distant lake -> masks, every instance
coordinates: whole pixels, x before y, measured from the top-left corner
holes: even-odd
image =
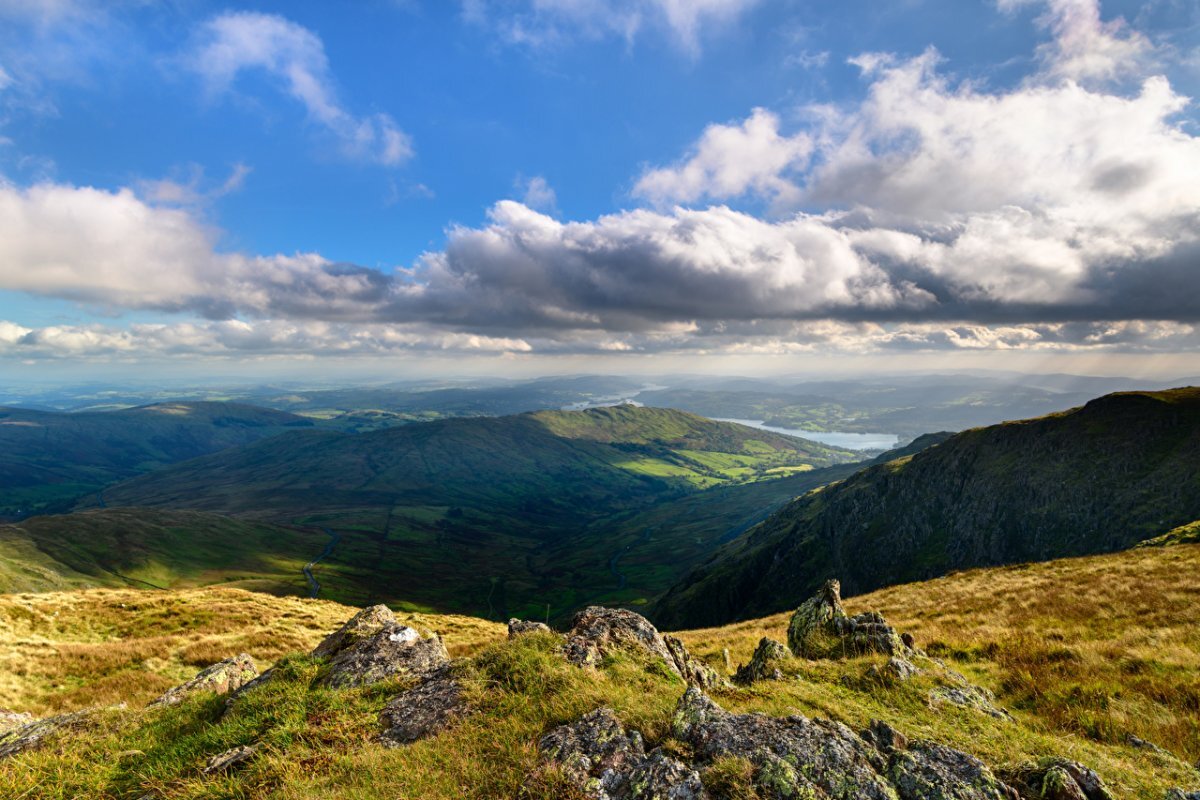
[[[895,448],[899,442],[899,436],[894,434],[878,433],[857,433],[832,431],[820,432],[786,428],[766,425],[761,421],[744,419],[718,418],[722,421],[736,423],[759,429],[802,438],[832,446],[856,450],[885,450]]]

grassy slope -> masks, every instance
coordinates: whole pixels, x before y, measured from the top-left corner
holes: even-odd
[[[716,692],[716,699],[729,710],[831,717],[859,728],[871,719],[885,719],[910,736],[941,740],[999,766],[1052,754],[1075,758],[1098,769],[1119,797],[1160,799],[1169,786],[1196,787],[1197,774],[1183,762],[1123,744],[1125,733],[1139,734],[1190,761],[1200,757],[1200,734],[1196,720],[1200,639],[1194,621],[1200,609],[1200,547],[1185,545],[1016,567],[968,572],[855,598],[847,604],[853,612],[877,608],[950,665],[995,690],[1017,719],[1010,723],[956,708],[931,709],[924,696],[939,678],[930,674],[890,689],[863,682],[862,674],[877,656],[834,662],[789,661],[782,681]],[[280,680],[242,700],[224,720],[222,699],[201,697],[162,713],[119,712],[108,718],[115,731],[75,735],[42,751],[0,763],[0,783],[11,795],[32,798],[135,798],[150,790],[164,800],[188,798],[506,798],[515,797],[536,763],[535,740],[549,728],[606,704],[646,736],[649,746],[666,743],[671,710],[684,688],[678,680],[634,658],[613,658],[595,675],[566,665],[554,652],[555,641],[537,636],[486,647],[459,667],[476,713],[436,738],[391,751],[372,743],[378,711],[402,684],[339,692],[307,690],[322,665],[290,658]],[[686,632],[682,636],[695,652],[717,664],[723,646],[744,659],[761,634],[785,638],[785,615],[718,629]],[[203,779],[196,772],[207,756],[253,740],[266,745],[248,769],[227,777]],[[311,604],[289,600],[306,642],[317,638]],[[571,797],[549,783],[531,785],[526,798]],[[181,627],[198,608],[183,608],[172,623]]]
[[[124,701],[137,708],[212,663],[240,652],[250,652],[262,670],[284,654],[310,649],[357,610],[328,601],[273,596],[223,587],[162,592],[104,589],[0,596],[0,706],[41,715]],[[477,618],[412,614],[400,615],[403,622],[441,632],[453,654],[465,655],[504,635],[504,627]]]
[[[710,624],[777,611],[799,602],[826,578],[839,575],[848,594],[935,576],[956,568],[1037,560],[1117,550],[1197,518],[1200,509],[1200,388],[1115,394],[1060,414],[966,431],[916,455],[863,470],[847,480],[803,497],[715,555],[672,589],[657,607],[653,618],[669,626]]]
[[[106,490],[108,503],[201,509],[306,526],[327,526],[342,533],[342,540],[322,568],[330,573],[321,579],[331,598],[357,603],[403,600],[415,609],[469,612],[503,620],[513,613],[539,617],[562,613],[614,588],[609,560],[625,543],[610,545],[604,530],[595,527],[617,515],[635,514],[717,484],[751,484],[781,466],[819,467],[855,458],[848,452],[674,411],[626,406],[577,412],[545,412],[508,417],[445,420],[357,435],[317,431],[298,432],[171,467]],[[677,570],[640,587],[641,596],[657,593],[679,574]],[[550,548],[579,555],[567,565],[546,560]]]
[[[135,508],[109,508],[31,518],[20,523],[0,526],[0,592],[37,591],[75,586],[130,586],[146,588],[170,588],[222,583],[278,594],[303,594],[308,588],[300,568],[319,554],[329,539],[323,532],[239,520],[204,512]]]
[[[192,403],[167,403],[117,411],[62,413],[0,408],[0,517],[63,510],[80,497],[99,491],[106,485],[169,464],[259,440],[296,427],[312,426],[312,421],[284,412],[233,403],[196,402]]]

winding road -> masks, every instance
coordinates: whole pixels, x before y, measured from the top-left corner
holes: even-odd
[[[330,555],[334,548],[340,540],[341,535],[329,528],[321,528],[330,538],[324,549],[318,557],[312,561],[308,562],[302,569],[303,574],[308,582],[310,591],[310,598],[317,598],[321,587],[321,585],[312,572],[313,567]]]

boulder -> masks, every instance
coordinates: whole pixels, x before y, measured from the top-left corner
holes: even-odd
[[[803,603],[791,617],[788,632],[788,647],[795,656],[805,658],[841,658],[876,652],[888,655],[907,655],[912,651],[878,612],[868,612],[851,617],[846,614],[841,604],[840,583],[836,580],[828,580],[813,597]]]
[[[238,690],[260,675],[251,657],[243,653],[212,665],[203,670],[190,680],[169,690],[161,696],[148,704],[148,709],[173,705],[198,692],[211,692],[222,694]]]
[[[1001,720],[1012,721],[1012,716],[1008,711],[996,705],[994,694],[985,688],[969,685],[951,687],[945,686],[933,689],[929,694],[928,699],[930,707],[935,709],[946,703],[973,710]]]
[[[372,635],[354,639],[331,657],[328,671],[320,680],[321,685],[337,688],[370,685],[392,677],[407,676],[424,678],[449,662],[449,654],[437,633],[424,639],[415,629],[394,623],[388,623]]]
[[[1035,764],[1024,764],[1003,773],[1004,780],[1018,790],[1021,797],[1039,798],[1039,800],[1115,800],[1097,773],[1080,763],[1060,758],[1047,758]]]
[[[84,730],[96,726],[99,709],[94,708],[54,716],[42,719],[34,719],[0,735],[0,759],[40,748],[47,741],[58,734]]]
[[[527,621],[514,618],[508,621],[508,639],[513,639],[525,634],[534,633],[550,633],[551,629],[544,623],[533,621]]]
[[[681,677],[691,685],[709,688],[722,684],[723,680],[714,670],[694,659],[680,640],[670,637],[663,637],[649,621],[632,611],[592,606],[577,613],[567,634],[563,652],[566,659],[577,666],[598,666],[606,654],[620,650],[638,652],[661,660],[671,672]]]
[[[922,671],[907,659],[899,656],[892,656],[883,666],[873,665],[868,668],[865,674],[866,678],[875,682],[887,684],[902,683],[919,674]]]
[[[1016,791],[999,780],[989,768],[976,758],[940,744],[928,742],[917,742],[905,747],[895,749],[890,756],[887,774],[902,800],[927,800],[932,797],[947,800],[1019,800]]]
[[[312,657],[327,658],[361,641],[371,638],[388,626],[396,625],[397,621],[392,611],[386,605],[376,605],[361,610],[336,631],[325,638],[311,653]]]
[[[388,703],[381,713],[380,720],[384,729],[380,737],[381,743],[389,747],[399,747],[439,733],[469,711],[462,688],[449,666],[442,666],[415,687],[402,693]]]
[[[779,668],[778,664],[791,656],[784,645],[767,637],[763,637],[758,644],[748,664],[739,666],[732,680],[735,684],[744,685],[749,685],[755,682],[765,680],[778,680],[782,678],[782,672]]]
[[[257,745],[248,745],[236,747],[209,758],[205,766],[200,770],[201,774],[208,776],[229,772],[244,765],[253,757],[257,750]]]
[[[560,768],[564,777],[583,795],[594,800],[709,800],[698,773],[659,749],[646,755],[642,737],[637,731],[627,732],[610,708],[599,708],[573,723],[558,727],[542,738],[538,745],[543,769],[554,764]]]

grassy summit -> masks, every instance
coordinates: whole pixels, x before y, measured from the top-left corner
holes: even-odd
[[[858,730],[881,719],[911,739],[931,739],[978,757],[995,769],[1052,755],[1074,759],[1098,771],[1116,796],[1160,800],[1169,787],[1195,788],[1200,780],[1189,764],[1200,757],[1200,729],[1196,722],[1200,645],[1194,622],[1200,609],[1200,592],[1193,578],[1200,566],[1200,546],[1180,545],[1026,566],[972,571],[850,599],[847,613],[881,609],[893,625],[916,634],[917,644],[977,685],[993,690],[1011,721],[927,699],[949,675],[935,669],[901,683],[877,682],[867,672],[886,659],[875,654],[842,660],[784,660],[782,678],[709,692],[728,711],[831,718]],[[548,731],[604,705],[614,710],[621,723],[682,758],[688,749],[671,735],[672,711],[685,688],[678,677],[633,652],[608,655],[594,672],[564,662],[553,636],[535,634],[504,642],[497,629],[425,618],[462,657],[453,667],[473,709],[447,730],[415,743],[388,750],[377,743],[379,710],[409,683],[400,680],[351,689],[327,689],[314,683],[328,667],[319,659],[294,656],[283,659],[276,679],[238,699],[227,714],[224,698],[203,694],[163,711],[124,710],[104,713],[95,727],[63,734],[39,750],[0,761],[0,795],[33,798],[223,798],[577,798],[554,771],[540,771],[536,741]],[[116,592],[87,592],[66,616],[69,593],[31,613],[15,605],[0,606],[8,619],[29,620],[23,639],[32,639],[59,624],[102,641],[122,624],[151,623],[214,638],[209,660],[243,649],[265,660],[278,659],[280,639],[304,649],[350,611],[319,602],[254,598],[270,629],[256,639],[221,620],[253,596],[227,591],[198,604],[166,594],[145,607],[121,609]],[[783,639],[787,618],[780,616],[680,635],[693,653],[724,672],[722,649],[744,662],[761,634]],[[700,774],[716,798],[766,797],[753,788],[757,768],[735,758],[715,761]],[[205,776],[199,770],[214,754],[251,742],[259,746],[250,762],[228,773]],[[125,662],[134,674],[156,675],[144,657]],[[149,595],[125,592],[120,602],[149,602]],[[57,707],[36,695],[21,708]],[[1161,751],[1133,745],[1130,736],[1156,744]],[[207,603],[215,599],[227,604],[215,615]]]

